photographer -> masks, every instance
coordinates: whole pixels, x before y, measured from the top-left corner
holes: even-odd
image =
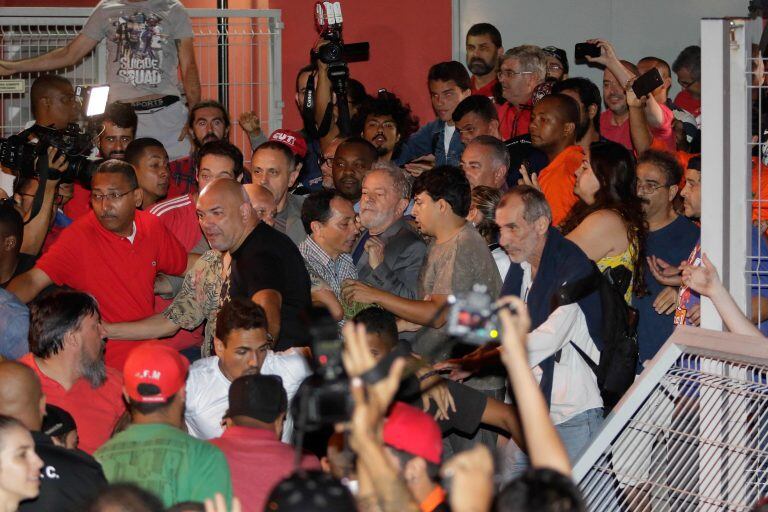
[[[101,40],[105,40],[107,51],[107,81],[110,86],[110,100],[131,103],[138,114],[138,136],[158,138],[167,149],[172,160],[184,157],[189,153],[186,128],[187,110],[180,98],[183,91],[190,106],[200,101],[200,83],[193,48],[193,34],[189,16],[179,0],[168,0],[152,6],[127,0],[117,0],[112,2],[101,2],[93,11],[79,34],[65,46],[35,57],[16,61],[0,61],[0,77],[18,73],[57,70],[75,65],[93,50]],[[180,70],[181,84],[178,78]]]

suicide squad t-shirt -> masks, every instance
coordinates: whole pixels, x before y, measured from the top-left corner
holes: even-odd
[[[179,96],[177,40],[193,37],[190,19],[182,4],[177,0],[150,0],[134,2],[126,0],[102,0],[96,7],[83,28],[81,34],[98,41],[106,38],[107,53],[107,81],[110,86],[110,101],[125,101],[153,94]]]

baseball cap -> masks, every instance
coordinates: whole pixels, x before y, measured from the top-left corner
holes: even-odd
[[[129,355],[124,366],[124,385],[127,393],[132,401],[143,403],[165,403],[184,386],[189,366],[188,360],[172,347],[155,343],[145,343],[134,349]]]
[[[49,436],[62,436],[72,431],[76,430],[76,424],[70,413],[61,408],[51,404],[46,404],[46,411],[40,431]]]
[[[305,140],[298,132],[285,129],[277,129],[270,135],[269,140],[279,142],[289,147],[290,150],[297,156],[303,159],[307,152],[307,145]]]
[[[265,423],[272,423],[283,413],[287,411],[287,395],[280,377],[273,375],[246,374],[234,380],[229,389],[229,407],[225,417],[244,416],[258,420]]]
[[[383,439],[384,443],[396,449],[424,459],[435,464],[441,463],[443,445],[441,430],[433,418],[419,409],[401,402],[395,402],[388,417],[385,421],[383,431]]]
[[[552,46],[548,46],[541,49],[543,52],[558,59],[563,67],[563,73],[568,74],[569,70],[569,66],[566,52],[562,49]]]

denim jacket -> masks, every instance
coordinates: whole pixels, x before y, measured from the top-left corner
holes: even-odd
[[[458,129],[453,134],[450,142],[448,154],[446,154],[443,141],[445,126],[445,122],[437,119],[422,127],[407,140],[402,146],[398,156],[394,160],[397,165],[402,165],[424,155],[433,154],[435,158],[435,165],[459,165],[464,146],[460,139]]]

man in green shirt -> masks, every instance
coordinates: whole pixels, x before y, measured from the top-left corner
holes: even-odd
[[[157,344],[144,344],[132,351],[124,366],[124,395],[129,404],[131,425],[104,444],[95,454],[109,482],[131,482],[159,496],[167,508],[184,501],[202,502],[207,498],[213,498],[218,491],[231,503],[232,491],[230,473],[225,456],[217,447],[189,436],[182,429],[185,398],[185,385],[189,364],[186,359],[170,347]]]

